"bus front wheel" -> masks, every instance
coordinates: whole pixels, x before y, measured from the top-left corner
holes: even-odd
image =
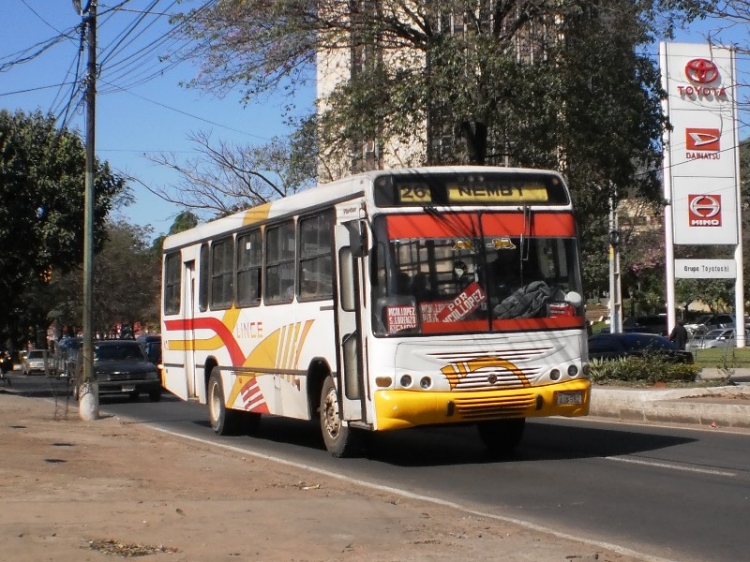
[[[224,393],[221,381],[221,375],[218,367],[214,367],[210,375],[207,391],[207,399],[210,423],[212,428],[217,435],[233,435],[238,432],[240,423],[240,417],[239,412],[227,409],[224,398]]]
[[[359,451],[360,443],[360,436],[358,432],[344,424],[337,393],[332,377],[328,376],[323,383],[319,410],[321,431],[326,448],[331,455],[341,458],[353,456]]]
[[[522,438],[526,422],[525,418],[518,418],[514,419],[496,420],[480,422],[477,425],[478,432],[481,439],[491,454],[500,455],[507,455],[513,452],[520,442]]]

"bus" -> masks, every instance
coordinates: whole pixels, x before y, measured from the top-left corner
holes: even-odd
[[[560,173],[544,170],[462,166],[372,171],[325,184],[167,236],[163,246],[162,334],[164,387],[182,399],[206,404],[211,427],[219,435],[254,432],[263,416],[280,416],[319,423],[326,449],[335,457],[357,455],[367,434],[427,426],[475,425],[482,443],[494,454],[508,454],[520,443],[527,418],[588,415],[591,388],[577,231],[569,191]]]

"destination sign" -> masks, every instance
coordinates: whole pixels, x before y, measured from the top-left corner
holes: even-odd
[[[558,173],[530,170],[513,170],[503,171],[499,168],[493,168],[492,171],[472,173],[391,173],[376,177],[374,185],[374,198],[377,205],[383,207],[413,206],[418,207],[453,206],[516,206],[525,205],[566,206],[571,203],[567,188]]]
[[[547,189],[543,186],[531,184],[514,186],[491,184],[468,185],[448,184],[448,202],[453,203],[502,203],[507,202],[530,203],[543,203],[549,200]]]

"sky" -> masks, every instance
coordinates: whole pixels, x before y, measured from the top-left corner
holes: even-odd
[[[196,156],[195,145],[187,139],[192,132],[210,132],[212,140],[245,145],[263,145],[273,137],[289,133],[283,122],[283,107],[275,100],[243,106],[239,94],[220,98],[210,93],[181,86],[180,82],[192,79],[199,69],[188,61],[175,67],[160,63],[158,57],[166,53],[166,45],[153,42],[163,38],[168,27],[167,16],[155,14],[173,13],[201,4],[206,0],[192,0],[179,4],[173,0],[98,0],[97,62],[101,63],[96,102],[96,154],[99,159],[108,161],[116,173],[134,176],[149,186],[168,186],[177,184],[177,174],[148,160],[144,154],[172,153],[179,159]],[[2,0],[3,12],[0,22],[0,109],[50,112],[63,118],[71,97],[70,83],[74,82],[77,61],[87,62],[87,51],[78,56],[80,42],[75,30],[82,20],[70,0]],[[123,210],[123,217],[130,223],[153,227],[153,237],[166,233],[182,208],[165,202],[137,182],[129,182],[136,200],[135,204]],[[85,104],[68,118],[69,128],[85,132]],[[312,109],[313,92],[303,92],[295,99],[301,111]],[[35,54],[51,40],[66,35],[63,40],[24,63],[10,64]],[[149,10],[151,14],[146,16],[130,34],[123,34]],[[123,9],[116,12],[110,9],[121,5]]]
[[[195,147],[187,138],[193,132],[210,132],[213,140],[245,145],[263,145],[272,138],[289,133],[283,123],[283,109],[276,98],[243,105],[238,94],[220,98],[213,94],[179,85],[197,75],[198,67],[188,62],[173,66],[158,62],[168,46],[160,42],[169,28],[167,14],[203,4],[206,0],[188,0],[178,4],[177,0],[98,0],[98,61],[101,65],[96,106],[96,152],[99,159],[108,161],[115,172],[139,178],[139,182],[129,182],[137,202],[123,211],[123,217],[130,223],[153,228],[153,237],[166,233],[182,209],[159,198],[141,184],[165,188],[178,183],[177,174],[148,160],[144,155],[173,154],[180,160],[196,156]],[[4,9],[0,22],[0,109],[49,112],[63,117],[71,99],[71,84],[74,80],[77,61],[87,62],[87,53],[78,51],[80,43],[75,31],[82,19],[70,0],[2,0]],[[677,41],[703,43],[709,32],[715,32],[719,25],[709,21],[692,26],[690,30],[678,34]],[[70,128],[85,132],[84,107],[82,103],[66,122]],[[312,110],[314,92],[303,89],[295,99],[300,112]],[[749,44],[747,28],[734,28],[722,34],[730,44],[736,35],[744,46]],[[750,84],[747,55],[739,55],[740,83]],[[64,38],[46,50],[41,48],[57,37]],[[648,50],[656,57],[659,45]],[[747,98],[747,92],[741,93],[740,99]]]

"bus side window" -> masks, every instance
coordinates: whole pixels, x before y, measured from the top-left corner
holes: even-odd
[[[209,280],[209,251],[207,243],[203,243],[200,248],[199,278],[198,279],[198,290],[199,310],[204,313],[208,308]]]
[[[166,255],[164,267],[164,314],[177,314],[180,312],[181,282],[181,266],[180,251]]]
[[[299,253],[298,278],[300,280],[299,295],[301,299],[331,299],[333,294],[332,245],[332,236],[333,214],[329,210],[317,215],[300,219],[299,223],[300,243]]]
[[[233,293],[234,289],[233,281],[234,277],[234,246],[232,237],[227,237],[220,240],[214,241],[211,246],[211,282],[210,303],[211,309],[218,309],[229,308],[233,303],[234,297]]]
[[[256,306],[260,303],[261,289],[262,245],[260,229],[237,237],[237,298],[239,306]]]
[[[292,302],[294,294],[294,260],[295,256],[294,239],[294,223],[290,221],[280,225],[267,228],[266,233],[266,270],[265,299],[267,303],[272,304]]]

